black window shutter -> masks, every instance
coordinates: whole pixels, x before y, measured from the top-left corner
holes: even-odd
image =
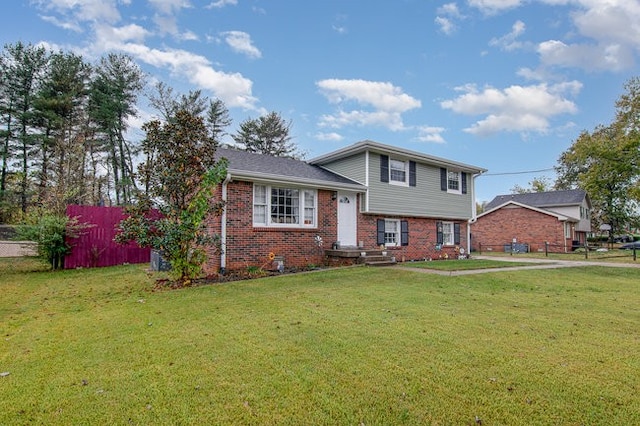
[[[408,246],[409,244],[409,236],[408,221],[404,220],[402,221],[401,222],[401,245],[404,246]]]
[[[417,186],[416,185],[416,163],[413,161],[409,161],[409,185],[413,187]]]
[[[447,191],[448,186],[447,183],[447,169],[445,168],[440,168],[440,175],[441,191]]]
[[[462,183],[461,184],[462,194],[466,194],[467,192],[467,173],[463,172],[461,172],[461,179]]]
[[[377,245],[383,245],[385,242],[385,223],[384,219],[378,219],[377,222]]]
[[[455,245],[459,245],[460,243],[460,224],[458,223],[454,223],[454,243]]]
[[[383,182],[389,182],[389,157],[386,155],[380,155],[380,181]]]
[[[443,226],[442,222],[438,221],[437,223],[436,221],[436,231],[437,239],[436,243],[439,244],[443,244]]]

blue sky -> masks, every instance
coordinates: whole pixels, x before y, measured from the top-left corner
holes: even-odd
[[[3,44],[23,41],[81,54],[91,63],[110,51],[130,54],[147,74],[149,90],[155,81],[163,81],[181,93],[196,89],[224,101],[234,121],[228,132],[234,133],[239,122],[274,110],[291,123],[292,140],[311,158],[365,139],[369,139],[486,168],[488,172],[476,181],[477,201],[488,201],[518,185],[526,187],[534,177],[555,178],[551,168],[582,131],[613,121],[616,100],[624,91],[624,83],[640,72],[640,3],[636,0],[360,0],[325,1],[267,0],[11,0],[3,3],[0,36]],[[140,97],[138,117],[131,122],[133,138],[141,137],[140,125],[154,116],[146,98]]]

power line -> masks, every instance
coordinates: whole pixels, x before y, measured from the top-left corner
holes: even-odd
[[[480,177],[485,176],[496,176],[513,175],[526,174],[543,172],[556,170],[553,168],[546,168],[548,169],[544,169],[525,171],[510,172],[492,173],[488,173],[480,175]]]

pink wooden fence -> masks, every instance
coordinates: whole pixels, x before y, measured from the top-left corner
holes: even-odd
[[[65,257],[64,264],[65,269],[71,269],[81,267],[97,267],[112,266],[127,263],[150,263],[150,249],[138,247],[135,243],[124,245],[116,244],[113,240],[116,234],[116,226],[125,216],[121,207],[105,207],[91,206],[69,205],[67,211],[67,217],[78,217],[79,222],[92,224],[93,226],[85,230],[83,235],[76,239],[70,239],[69,243],[73,246],[71,253]]]

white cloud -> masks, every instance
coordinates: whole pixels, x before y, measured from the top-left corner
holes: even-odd
[[[589,70],[614,71],[619,71],[631,68],[635,62],[633,53],[628,47],[618,44],[604,45],[582,44],[565,44],[564,42],[556,40],[550,40],[539,44],[538,51],[540,58],[542,64],[547,66],[570,67],[575,67]]]
[[[216,97],[224,101],[227,107],[239,107],[250,110],[256,110],[257,99],[252,96],[252,82],[239,73],[227,73],[215,70],[207,58],[184,50],[168,49],[153,49],[141,44],[124,44],[119,46],[119,50],[123,51],[148,64],[160,68],[167,68],[173,73],[186,79],[197,87],[212,91]]]
[[[191,31],[188,30],[178,34],[178,38],[183,41],[195,41],[199,40],[199,39],[198,35]]]
[[[169,34],[180,40],[193,40],[198,39],[196,35],[190,31],[181,32],[177,22],[177,14],[183,9],[192,7],[188,0],[148,0],[149,4],[158,11],[153,17],[153,21],[156,25],[157,30],[159,34]]]
[[[619,71],[633,69],[637,56],[640,52],[640,2],[627,0],[544,0],[545,3],[552,5],[563,5],[573,7],[570,15],[577,33],[582,39],[570,43],[562,40],[548,40],[538,44],[538,51],[542,64],[547,66],[580,68],[590,71]]]
[[[147,0],[150,5],[151,5],[161,13],[166,15],[170,15],[174,14],[178,12],[184,8],[188,8],[192,7],[187,0]]]
[[[332,29],[339,34],[344,34],[348,33],[348,29],[344,23],[348,20],[348,16],[344,14],[338,14],[334,19],[334,24],[332,25]]]
[[[421,142],[440,143],[440,144],[445,143],[445,141],[441,134],[446,130],[442,127],[424,126],[419,126],[418,129],[419,134],[416,139]]]
[[[405,130],[400,113],[395,112],[383,111],[371,111],[355,110],[347,112],[340,110],[331,115],[322,115],[319,122],[319,126],[324,127],[328,127],[336,129],[351,125],[361,126],[376,126],[385,127],[393,131]]]
[[[610,0],[606,1],[582,0],[578,2],[584,8],[572,14],[574,22],[581,34],[603,43],[618,44],[630,46],[640,47],[640,2],[632,0]]]
[[[110,46],[128,42],[142,42],[149,33],[145,28],[135,24],[132,24],[120,27],[115,27],[107,25],[95,25],[96,41],[107,41]],[[100,46],[104,46],[101,42]]]
[[[66,18],[64,23],[72,20],[79,21],[97,21],[111,23],[115,23],[119,21],[121,17],[117,7],[119,0],[34,0],[33,2],[39,7],[44,10],[53,11],[62,15]]]
[[[437,9],[437,13],[441,15],[445,15],[453,17],[462,17],[462,16],[456,3],[448,3],[441,6]]]
[[[357,79],[350,80],[329,79],[316,82],[322,94],[331,102],[341,106],[348,103],[353,103],[363,107],[371,107],[373,111],[358,109],[350,111],[338,110],[335,114],[322,116],[319,125],[337,128],[349,125],[356,125],[363,126],[368,125],[381,126],[395,131],[404,129],[402,118],[402,113],[421,106],[421,102],[407,94],[403,93],[402,89],[387,82],[376,82]]]
[[[523,0],[468,0],[469,5],[478,9],[483,13],[488,15],[498,13],[510,9],[516,8],[523,4]]]
[[[261,51],[253,45],[250,35],[248,33],[240,31],[229,31],[221,33],[224,38],[225,42],[236,52],[241,53],[251,58],[260,58],[262,55]]]
[[[222,8],[228,5],[233,6],[237,5],[237,0],[220,0],[213,2],[206,6],[207,9],[218,8]]]
[[[403,93],[402,89],[387,82],[377,82],[358,79],[342,80],[344,79],[327,79],[317,82],[317,85],[328,100],[333,103],[342,103],[348,101],[354,101],[360,104],[369,105],[380,110],[404,112],[421,106],[421,102],[407,94]]]
[[[491,40],[489,44],[493,46],[497,46],[506,51],[510,51],[522,48],[524,44],[517,39],[526,31],[526,26],[524,22],[517,20],[512,26],[512,31],[509,33],[499,38],[495,38]]]
[[[439,28],[441,32],[447,35],[450,35],[454,33],[456,29],[456,25],[448,18],[439,16],[434,19],[436,24]]]
[[[82,27],[76,22],[72,20],[62,20],[56,17],[47,15],[40,15],[41,19],[53,25],[63,29],[73,31],[79,33],[83,31]]]
[[[343,140],[344,138],[343,136],[335,132],[330,132],[326,133],[324,132],[320,132],[315,135],[316,140],[325,141],[338,142]]]
[[[441,102],[441,107],[459,114],[470,115],[483,115],[487,117],[463,130],[469,133],[484,136],[503,131],[526,132],[547,132],[550,126],[550,119],[556,116],[564,114],[573,114],[577,112],[577,108],[574,102],[566,98],[567,95],[574,96],[581,90],[582,84],[576,81],[553,85],[542,84],[529,86],[510,86],[503,90],[492,87],[486,87],[480,91],[473,85],[469,85],[456,89],[464,93],[456,98]]]
[[[457,30],[457,26],[455,21],[460,19],[464,19],[464,17],[460,12],[456,3],[448,3],[441,6],[437,9],[438,16],[434,20],[440,31],[441,32],[447,35],[451,35]]]
[[[257,107],[258,99],[252,95],[252,81],[237,72],[225,72],[216,70],[206,57],[185,50],[165,48],[153,48],[144,44],[146,38],[151,34],[147,29],[135,24],[116,26],[112,23],[120,21],[117,5],[128,5],[130,0],[36,0],[40,9],[53,11],[64,18],[71,17],[93,32],[93,41],[84,48],[82,54],[88,57],[96,57],[108,52],[120,52],[128,54],[138,61],[169,72],[199,88],[210,91],[230,108],[237,107],[262,113],[264,109]],[[175,36],[184,40],[192,40],[198,37],[190,31],[179,33],[173,15],[183,9],[191,6],[187,0],[150,0],[150,4],[159,12],[154,18],[156,22],[164,22]]]

